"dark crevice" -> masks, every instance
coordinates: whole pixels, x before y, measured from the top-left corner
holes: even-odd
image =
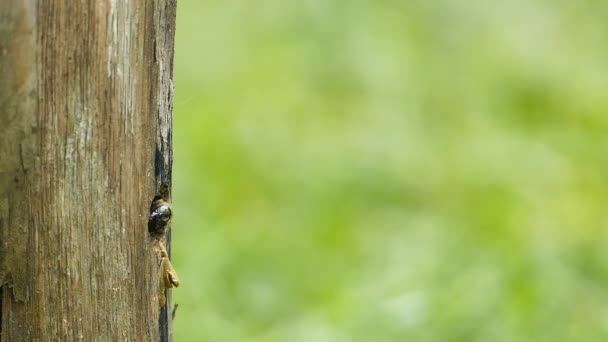
[[[2,330],[3,316],[2,312],[3,304],[3,288],[4,287],[0,286],[0,342],[2,339]]]
[[[157,51],[156,46],[157,48],[157,43],[156,39],[154,39],[153,48],[153,61],[156,65],[157,61]]]
[[[156,179],[162,178],[163,171],[164,167],[163,162],[163,156],[161,151],[158,145],[157,145],[156,149],[155,160],[155,175]]]

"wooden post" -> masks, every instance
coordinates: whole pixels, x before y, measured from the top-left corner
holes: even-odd
[[[137,341],[170,340],[171,315],[158,308],[158,270],[160,259],[155,240],[148,235],[147,226],[150,202],[162,184],[171,185],[171,129],[173,52],[176,0],[2,0],[0,4],[0,155],[0,334],[2,341]]]

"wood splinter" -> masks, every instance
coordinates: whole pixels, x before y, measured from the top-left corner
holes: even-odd
[[[160,307],[164,306],[165,302],[165,289],[168,288],[179,287],[180,282],[176,272],[172,265],[170,261],[163,241],[159,239],[159,247],[161,254],[161,261],[159,269],[159,305]]]

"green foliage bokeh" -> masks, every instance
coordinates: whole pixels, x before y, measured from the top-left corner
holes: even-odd
[[[175,321],[175,341],[608,341],[608,138],[608,2],[594,1],[375,1],[305,0],[307,1],[178,1],[175,61],[173,259],[183,285],[172,293],[179,306]]]

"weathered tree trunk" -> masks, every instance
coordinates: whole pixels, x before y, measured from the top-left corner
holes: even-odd
[[[171,184],[171,126],[173,43],[175,23],[175,0],[1,0],[0,5],[0,147],[0,263],[1,341],[74,341],[149,341],[170,339],[170,315],[159,313],[158,270],[160,259],[155,241],[148,235],[147,224],[150,202],[162,183]]]

